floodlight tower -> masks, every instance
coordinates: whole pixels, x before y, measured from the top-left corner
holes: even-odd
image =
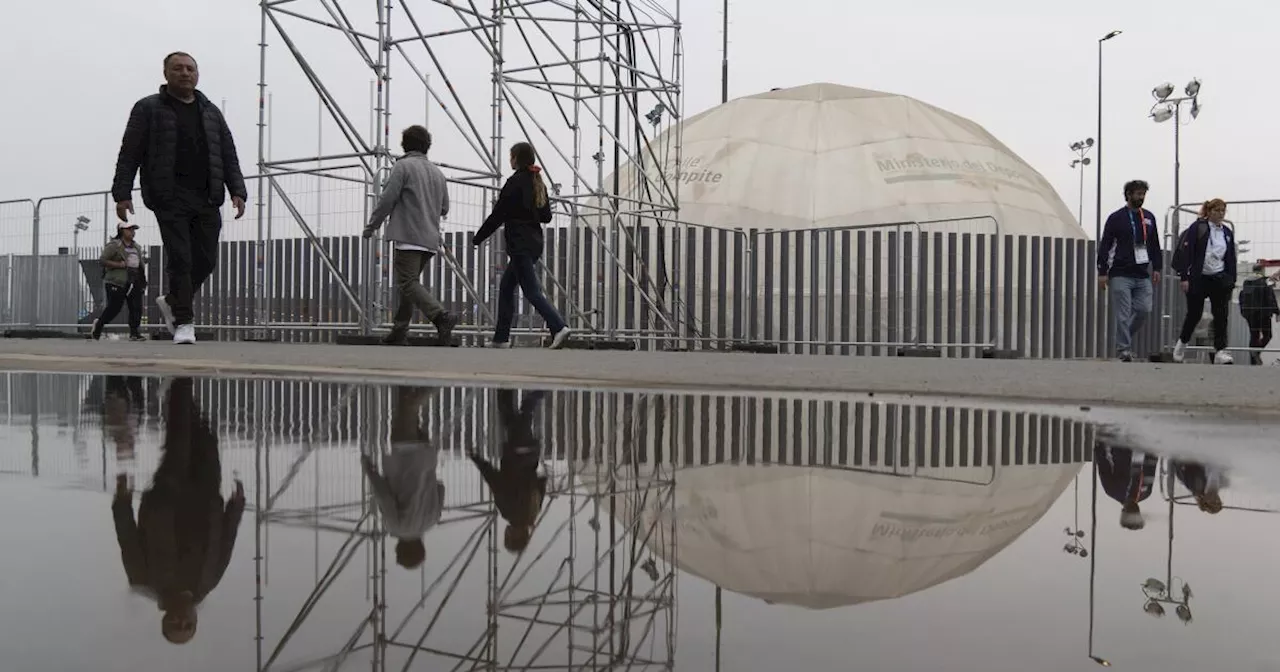
[[[1174,97],[1175,88],[1172,83],[1166,82],[1154,88],[1151,94],[1156,101],[1149,112],[1149,117],[1158,124],[1174,119],[1174,156],[1175,160],[1174,193],[1174,213],[1172,221],[1172,236],[1175,241],[1180,232],[1180,128],[1182,124],[1181,108],[1184,103],[1190,103],[1190,114],[1192,119],[1197,119],[1202,108],[1198,97],[1201,87],[1200,79],[1192,79],[1184,88],[1184,96]]]

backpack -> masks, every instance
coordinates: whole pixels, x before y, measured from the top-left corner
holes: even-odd
[[[1209,229],[1207,222],[1198,220],[1180,234],[1177,240],[1170,267],[1181,276],[1185,276],[1190,266],[1192,254],[1194,249],[1192,237],[1194,231],[1195,242],[1202,242],[1208,237]]]

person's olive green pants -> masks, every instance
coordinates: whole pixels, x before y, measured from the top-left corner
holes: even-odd
[[[426,265],[434,255],[430,252],[409,250],[394,250],[393,279],[400,296],[399,302],[393,318],[393,334],[402,335],[408,332],[414,309],[420,310],[426,319],[434,323],[446,314],[446,308],[442,302],[422,284],[421,278]]]

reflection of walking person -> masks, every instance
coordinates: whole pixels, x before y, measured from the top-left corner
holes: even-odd
[[[1200,211],[1200,217],[1180,235],[1175,253],[1173,266],[1180,276],[1180,287],[1187,299],[1187,313],[1173,351],[1173,361],[1184,362],[1186,348],[1201,320],[1206,299],[1210,302],[1216,364],[1233,364],[1234,360],[1227,351],[1230,306],[1237,279],[1237,259],[1234,232],[1223,224],[1228,206],[1222,199],[1213,199],[1204,203]]]
[[[1124,184],[1126,206],[1112,213],[1106,221],[1098,248],[1097,267],[1100,285],[1110,291],[1117,353],[1121,362],[1133,361],[1133,341],[1151,312],[1153,303],[1153,285],[1160,282],[1163,256],[1154,214],[1143,208],[1148,188],[1147,182],[1136,180]]]
[[[1262,352],[1269,344],[1272,338],[1272,320],[1280,320],[1280,305],[1278,305],[1275,289],[1270,285],[1263,265],[1257,264],[1253,269],[1257,276],[1244,282],[1239,297],[1240,311],[1248,326],[1250,333],[1251,362],[1255,365],[1262,365]]]
[[[222,221],[220,209],[229,190],[238,220],[244,213],[247,192],[232,135],[221,111],[198,90],[199,73],[196,61],[187,53],[175,52],[164,59],[165,84],[158,93],[139,100],[133,107],[123,137],[112,187],[118,217],[125,222],[134,211],[132,196],[134,177],[141,170],[141,187],[144,204],[155,213],[164,246],[168,294],[156,300],[175,344],[195,343],[193,300],[216,266]]]
[[[441,520],[445,499],[445,486],[437,480],[438,448],[430,442],[419,421],[419,412],[428,388],[398,387],[396,391],[391,423],[391,451],[382,455],[383,473],[379,473],[369,456],[361,455],[362,467],[369,481],[375,501],[381,512],[387,533],[398,540],[395,551],[398,564],[407,569],[414,569],[425,561],[424,535]]]
[[[364,231],[365,239],[371,238],[388,217],[387,238],[395,243],[394,264],[394,280],[400,296],[391,331],[382,341],[389,345],[406,345],[414,308],[418,310],[435,325],[441,344],[452,345],[452,331],[459,319],[447,311],[443,303],[421,283],[421,278],[426,265],[437,252],[441,241],[440,220],[449,212],[448,184],[443,172],[425,156],[431,146],[431,135],[424,127],[415,125],[404,129],[401,141],[405,154],[393,167],[377,204]]]
[[[107,303],[102,313],[94,323],[91,335],[94,340],[100,339],[104,328],[116,318],[123,307],[128,306],[129,314],[130,341],[145,341],[140,331],[142,312],[142,301],[147,285],[145,269],[147,258],[142,248],[135,240],[138,225],[122,222],[117,225],[117,235],[105,245],[100,260],[103,270],[103,278]]]
[[[229,563],[245,503],[243,487],[239,480],[224,510],[221,488],[221,467],[217,436],[197,405],[194,396],[194,380],[187,378],[173,380],[165,403],[165,431],[163,455],[150,488],[142,494],[135,523],[127,476],[119,474],[112,510],[124,567],[130,586],[155,600],[163,612],[162,633],[167,640],[178,645],[188,642],[195,634],[197,625],[196,607],[219,583]]]
[[[1200,510],[1210,514],[1220,513],[1223,508],[1223,503],[1220,496],[1220,490],[1227,486],[1227,479],[1222,469],[1218,467],[1195,462],[1186,462],[1174,461],[1173,466],[1176,476],[1192,494]]]
[[[500,280],[497,321],[492,344],[498,348],[510,348],[510,331],[515,315],[517,286],[543,319],[552,336],[551,348],[557,349],[563,346],[570,334],[570,329],[543,293],[538,279],[536,265],[544,250],[543,224],[551,222],[552,216],[550,201],[533,146],[525,141],[511,147],[510,164],[514,171],[503,187],[491,213],[471,240],[474,246],[480,245],[499,228],[503,227],[508,262]]]
[[[527,548],[546,496],[547,477],[538,473],[541,462],[541,446],[532,429],[534,411],[545,395],[542,391],[528,392],[518,407],[516,390],[500,389],[497,393],[498,411],[502,428],[500,467],[495,469],[488,460],[475,452],[470,455],[492,492],[498,512],[508,524],[504,534],[505,547],[515,554]]]
[[[1094,457],[1099,482],[1108,496],[1123,505],[1119,524],[1126,529],[1139,530],[1146,525],[1139,504],[1151,496],[1159,460],[1156,456],[1127,448],[1113,447],[1101,442],[1095,446]]]

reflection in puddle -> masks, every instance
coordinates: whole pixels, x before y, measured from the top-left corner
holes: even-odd
[[[863,396],[850,399],[362,385],[295,381],[243,381],[6,374],[0,500],[11,542],[50,562],[11,552],[0,556],[6,594],[27,610],[0,609],[0,646],[22,670],[121,669],[263,670],[388,669],[878,669],[1078,669],[1088,659],[1141,671],[1205,665],[1256,670],[1280,653],[1266,633],[1269,593],[1250,585],[1276,555],[1272,456],[1220,445],[1221,460],[1166,455],[1133,431],[1094,427],[1088,413]],[[1232,569],[1223,569],[1220,548],[1231,548]],[[83,633],[72,645],[52,633]]]

